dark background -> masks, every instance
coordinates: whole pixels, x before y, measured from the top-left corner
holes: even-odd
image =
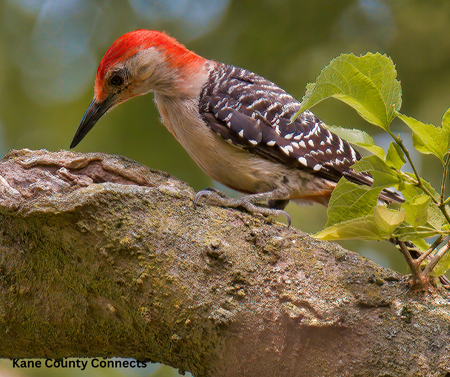
[[[450,105],[450,2],[429,0],[294,1],[290,0],[181,0],[157,1],[135,0],[122,1],[66,0],[0,0],[0,157],[10,149],[67,149],[80,120],[92,97],[96,68],[103,54],[114,40],[124,33],[139,28],[164,30],[197,53],[207,58],[232,64],[254,71],[276,83],[301,100],[307,83],[313,81],[320,71],[333,57],[346,52],[361,54],[369,51],[386,53],[394,59],[403,88],[403,112],[426,122],[439,125],[443,114]],[[150,94],[123,104],[102,119],[75,150],[85,152],[98,151],[127,156],[151,167],[166,171],[191,185],[198,190],[213,184],[158,120],[159,116]],[[153,366],[144,370],[92,370],[88,371],[35,369],[25,371],[11,369],[12,362],[0,361],[0,374],[7,376],[65,375],[118,376],[167,376],[177,374],[174,370]],[[371,134],[380,145],[387,146],[390,139],[381,134],[379,129],[364,122],[354,111],[335,100],[328,100],[313,108],[314,112],[328,124],[364,129]],[[393,269],[406,273],[406,265],[400,254],[389,243],[343,242],[344,246]],[[291,214],[294,227],[313,233],[323,228],[326,221],[326,208],[321,206],[301,207],[291,205],[286,208]],[[440,185],[440,172],[438,159],[412,154],[422,175],[436,186]],[[392,127],[410,145],[410,135],[398,121]]]

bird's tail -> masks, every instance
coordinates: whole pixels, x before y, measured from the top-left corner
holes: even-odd
[[[389,204],[393,203],[397,203],[402,204],[405,200],[405,199],[401,193],[393,188],[387,188],[382,190],[379,196],[379,202]]]

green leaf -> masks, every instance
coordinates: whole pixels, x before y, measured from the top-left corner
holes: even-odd
[[[367,240],[383,240],[385,239],[384,235],[380,234],[380,231],[375,222],[375,216],[372,214],[366,216],[342,222],[338,224],[335,224],[315,234],[314,237],[319,239],[326,240],[358,239]]]
[[[372,188],[383,187],[397,187],[403,180],[395,170],[390,167],[387,163],[377,156],[372,155],[363,158],[353,165],[353,169],[357,172],[366,172],[370,173],[374,180],[374,183],[372,184]]]
[[[438,230],[445,230],[444,227],[447,222],[447,221],[441,210],[439,208],[435,203],[431,203],[429,207],[428,208],[428,225]]]
[[[443,116],[442,123],[442,128],[450,132],[450,107],[444,114]]]
[[[341,222],[365,216],[372,212],[374,207],[377,205],[378,197],[382,189],[383,188],[374,188],[367,186],[359,185],[349,181],[344,178],[341,178],[332,193],[329,203],[327,211],[328,220],[326,226],[328,227]]]
[[[409,182],[405,182],[404,188],[402,188],[402,193],[405,195],[412,195],[410,196],[405,196],[406,199],[412,199],[412,197],[416,196],[425,192],[420,188],[413,184]],[[431,193],[436,200],[440,200],[440,196],[431,185],[427,180],[421,179],[421,182],[424,187]],[[401,173],[417,182],[417,180],[415,174],[406,172]]]
[[[379,234],[383,235],[384,239],[391,239],[394,231],[404,220],[406,216],[406,212],[402,207],[399,211],[397,210],[390,209],[383,205],[376,205],[374,212],[374,219],[377,226],[379,230]]]
[[[421,238],[414,240],[414,244],[420,251],[425,252],[430,246],[430,244],[424,239],[419,239]]]
[[[383,188],[397,186],[401,180],[396,171],[391,168],[379,157],[374,155],[363,158],[352,167],[358,172],[367,172],[371,174],[374,179],[372,186],[366,186],[353,183],[344,178],[339,181],[331,196],[327,211],[328,220],[325,227],[330,227],[336,224],[354,219],[361,218],[373,213],[374,209],[378,203],[378,197]],[[386,236],[386,234],[382,234],[378,231],[378,236]]]
[[[391,167],[395,169],[400,170],[401,168],[406,162],[405,156],[401,148],[397,143],[393,142],[391,142],[389,146],[385,161]]]
[[[447,252],[439,261],[430,274],[432,276],[440,276],[446,273],[450,268],[450,254],[447,250]]]
[[[419,226],[415,228],[412,226],[403,226],[399,227],[394,231],[393,236],[397,238],[401,241],[414,241],[419,239],[423,239],[436,236],[443,233],[431,227],[427,226]]]
[[[441,211],[435,203],[431,201],[431,197],[424,193],[422,189],[411,183],[406,182],[404,186],[401,191],[407,201],[401,206],[408,206],[415,198],[419,196],[424,198],[426,197],[430,198],[430,202],[427,208],[427,221],[426,226],[434,229],[438,231],[442,231],[446,221],[445,217]],[[435,198],[439,201],[439,195],[434,189],[428,181],[422,180],[422,183]],[[407,221],[410,225],[414,226],[412,219],[407,217]],[[415,178],[414,174],[408,173],[404,174]],[[408,214],[410,210],[414,212],[414,209],[404,207],[406,208]],[[416,210],[420,212],[419,208]]]
[[[401,87],[399,82],[396,78],[397,74],[392,60],[388,57],[379,53],[368,53],[359,57],[352,54],[343,54],[333,60],[321,71],[314,84],[308,84],[306,93],[302,101],[300,110],[293,118],[326,98],[333,97],[342,101],[353,107],[365,120],[386,130],[395,116],[395,112],[401,108]]]
[[[357,129],[350,129],[338,126],[331,126],[327,125],[326,127],[332,132],[342,138],[346,140],[352,144],[363,148],[371,152],[384,160],[385,154],[384,150],[380,147],[376,145],[372,137],[367,133],[361,130]]]
[[[398,113],[396,114],[413,132],[413,145],[420,153],[427,154],[432,154],[439,158],[444,165],[444,157],[450,148],[450,130],[447,123],[448,119],[447,112],[444,116],[446,121],[445,126],[443,120],[443,128],[437,127],[430,124],[425,124],[411,117]]]
[[[401,191],[406,200],[406,201],[410,201],[415,197],[425,193],[424,192],[421,188],[410,182],[405,182],[405,183]],[[411,177],[410,173],[403,173],[409,177]],[[415,180],[415,175],[412,175],[412,176]]]
[[[419,226],[423,226],[427,224],[428,220],[428,212],[431,202],[431,198],[425,194],[421,194],[416,196],[409,200],[407,200],[402,204],[402,208],[406,211],[406,222],[414,227],[415,229]]]

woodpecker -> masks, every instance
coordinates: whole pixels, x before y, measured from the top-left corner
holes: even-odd
[[[356,172],[350,167],[362,157],[350,144],[328,130],[323,122],[310,111],[305,111],[291,123],[291,118],[300,108],[300,103],[285,91],[270,81],[250,71],[204,58],[191,51],[171,37],[158,31],[136,30],[123,35],[114,42],[104,55],[97,70],[93,99],[80,123],[70,147],[75,147],[106,112],[128,99],[152,92],[163,123],[203,171],[213,179],[234,190],[246,194],[238,199],[229,198],[214,189],[201,190],[195,197],[194,205],[200,197],[206,197],[209,202],[228,207],[243,207],[251,212],[266,215],[284,215],[289,218],[283,207],[291,200],[303,203],[315,202],[326,205],[339,179],[343,176],[356,184],[371,185],[373,181],[370,175]],[[403,198],[397,192],[385,190],[380,194],[380,200],[402,202]]]

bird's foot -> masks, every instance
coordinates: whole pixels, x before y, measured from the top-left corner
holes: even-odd
[[[221,191],[215,188],[207,188],[197,192],[194,198],[193,202],[195,209],[200,198],[204,198],[209,204],[213,204],[228,208],[243,208],[252,214],[259,214],[265,216],[284,216],[287,220],[288,226],[291,226],[291,219],[289,213],[283,209],[266,207],[258,205],[255,202],[260,202],[265,199],[265,196],[260,194],[250,195],[244,196],[240,198],[229,198]],[[268,201],[269,206],[271,202],[278,204],[282,202],[283,206],[287,204],[288,200],[272,199]]]

